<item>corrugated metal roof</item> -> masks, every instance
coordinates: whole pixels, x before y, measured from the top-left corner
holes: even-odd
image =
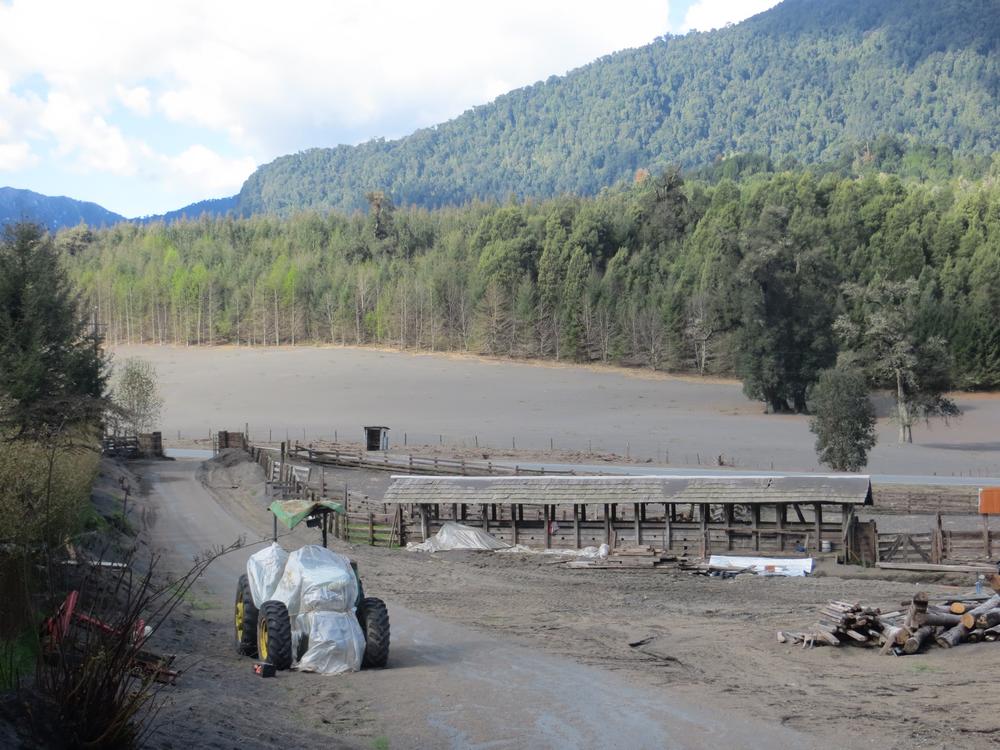
[[[730,503],[753,504],[784,503],[830,503],[860,505],[872,503],[870,477],[866,475],[766,476],[720,475],[689,476],[569,476],[513,477],[393,476],[393,481],[384,498],[385,503],[463,503],[534,504],[675,503]]]

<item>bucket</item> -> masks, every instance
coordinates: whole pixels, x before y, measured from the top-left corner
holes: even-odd
[[[824,553],[828,553],[832,551],[832,544],[830,540],[821,540],[820,550]]]

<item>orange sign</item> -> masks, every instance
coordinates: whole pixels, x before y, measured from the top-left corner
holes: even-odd
[[[980,488],[979,493],[979,512],[982,514],[1000,514],[1000,487],[989,487],[987,488]]]

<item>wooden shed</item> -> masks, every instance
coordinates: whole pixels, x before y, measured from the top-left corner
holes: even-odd
[[[387,451],[389,446],[389,440],[388,435],[390,428],[386,426],[364,426],[366,451]]]
[[[504,542],[546,548],[578,548],[606,543],[613,547],[648,545],[678,554],[703,555],[727,552],[785,554],[817,552],[824,549],[851,551],[852,526],[855,522],[855,508],[872,503],[870,476],[860,475],[763,476],[719,473],[715,475],[679,476],[512,476],[494,477],[395,476],[383,502],[402,505],[415,518],[406,542],[434,535],[443,522],[452,520],[482,528]]]

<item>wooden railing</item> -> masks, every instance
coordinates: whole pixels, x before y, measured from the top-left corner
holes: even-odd
[[[554,471],[545,467],[529,468],[478,461],[409,455],[397,455],[386,453],[372,453],[353,450],[320,450],[297,442],[286,451],[289,457],[315,464],[390,471],[414,474],[434,474],[472,476],[499,475],[574,475],[573,471]]]

